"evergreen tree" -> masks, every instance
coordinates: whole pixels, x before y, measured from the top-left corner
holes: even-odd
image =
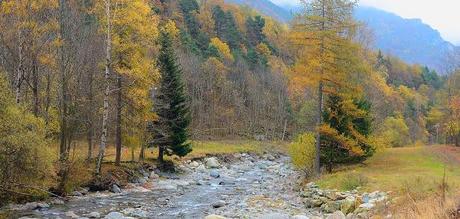
[[[182,79],[182,71],[180,67],[177,63],[177,60],[172,43],[172,37],[164,31],[161,37],[161,48],[158,62],[158,66],[161,76],[160,85],[159,89],[154,92],[154,110],[158,119],[149,125],[149,129],[152,134],[152,144],[159,147],[159,155],[158,160],[162,163],[164,154],[171,155],[186,156],[192,149],[188,139],[187,128],[190,122],[189,109]]]
[[[325,164],[329,172],[332,170],[333,165],[346,163],[359,162],[373,155],[374,151],[373,145],[369,144],[368,138],[371,133],[371,125],[372,121],[370,113],[371,105],[366,99],[350,100],[338,95],[330,95],[326,102],[326,108],[323,115],[324,124],[320,129],[322,134],[321,141],[321,159],[324,166]]]
[[[263,31],[263,30],[265,26],[265,19],[258,15],[254,17],[256,18],[250,17],[246,20],[247,34],[248,43],[252,46],[254,47],[261,43],[266,41],[266,37]]]
[[[220,6],[215,6],[213,9],[213,18],[215,22],[215,29],[218,37],[228,44],[232,49],[239,49],[240,41],[241,43],[242,38],[239,31],[238,30],[234,16],[232,12],[230,11],[224,12]]]

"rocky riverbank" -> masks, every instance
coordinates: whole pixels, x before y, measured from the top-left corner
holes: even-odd
[[[243,153],[220,157],[213,157],[184,161],[176,167],[177,173],[163,173],[156,171],[143,171],[142,176],[123,187],[114,184],[110,191],[105,192],[89,193],[86,188],[74,193],[72,198],[66,203],[56,199],[45,203],[29,203],[25,205],[14,205],[10,206],[12,218],[103,218],[112,219],[135,218],[251,218],[284,219],[326,218],[330,219],[353,218],[368,218],[376,205],[385,205],[388,201],[388,195],[384,192],[362,193],[355,191],[340,192],[335,190],[323,190],[313,183],[300,187],[302,176],[291,167],[289,158],[281,154],[271,154],[259,155]]]

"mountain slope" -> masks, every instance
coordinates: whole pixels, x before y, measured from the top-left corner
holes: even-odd
[[[442,73],[445,58],[447,54],[454,50],[456,47],[442,38],[439,32],[428,25],[423,23],[420,19],[405,19],[395,14],[378,9],[369,7],[358,7],[355,12],[356,19],[365,23],[373,30],[375,38],[375,48],[381,50],[385,53],[396,56],[409,63],[425,65]],[[299,11],[300,7],[290,6],[279,6],[268,0],[225,0],[226,2],[244,5],[251,7],[266,15],[274,18],[285,23],[291,20],[295,11]]]
[[[244,5],[246,5],[254,9],[267,16],[271,16],[279,21],[286,23],[290,21],[292,18],[292,13],[288,10],[273,3],[269,0],[225,0],[225,2],[230,3]]]
[[[385,52],[399,57],[404,61],[415,64],[416,63],[425,65],[442,72],[443,61],[446,55],[455,48],[452,44],[444,40],[438,31],[425,24],[419,19],[405,19],[397,15],[373,8],[367,7],[359,7],[355,12],[355,17],[359,20],[364,22],[374,30],[375,42],[375,47]]]

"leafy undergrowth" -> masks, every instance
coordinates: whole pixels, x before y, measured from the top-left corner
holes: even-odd
[[[452,162],[446,162],[439,153],[434,153],[439,146],[431,146],[429,147],[417,147],[391,148],[378,153],[363,164],[345,167],[331,174],[321,177],[317,182],[320,186],[328,188],[336,188],[346,190],[354,189],[359,187],[362,191],[392,191],[391,196],[396,198],[392,209],[383,209],[381,213],[385,215],[390,213],[397,218],[448,218],[453,216],[458,206],[460,177],[460,163]]]

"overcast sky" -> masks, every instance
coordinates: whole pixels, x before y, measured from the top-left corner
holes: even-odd
[[[382,0],[361,0],[359,4],[363,5],[376,7],[399,15],[405,18],[419,18],[434,28],[438,30],[445,39],[455,44],[460,45],[460,0]],[[278,4],[284,4],[293,5],[298,4],[299,0],[271,0]]]

